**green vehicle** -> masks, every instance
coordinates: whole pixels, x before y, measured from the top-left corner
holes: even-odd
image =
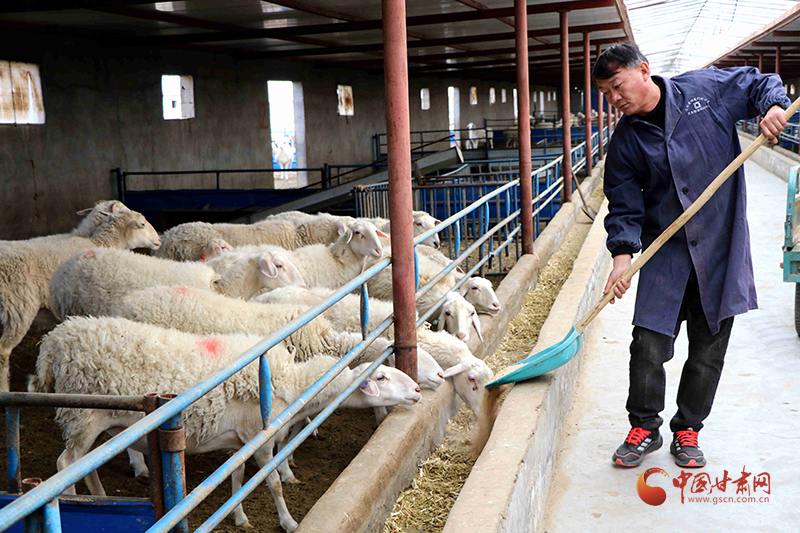
[[[795,301],[794,314],[796,331],[800,336],[800,166],[796,166],[791,169],[788,182],[787,215],[785,225],[785,239],[783,264],[784,282],[795,282]]]

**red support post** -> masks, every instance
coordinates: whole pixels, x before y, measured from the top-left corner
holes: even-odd
[[[775,73],[779,75],[780,75],[781,50],[781,46],[776,46],[775,67]]]
[[[572,176],[571,153],[570,87],[569,56],[569,42],[568,11],[562,11],[559,13],[560,21],[561,61],[562,77],[562,126],[563,148],[563,164],[564,192],[565,202],[572,202]]]
[[[583,36],[584,52],[584,83],[585,87],[584,92],[586,152],[586,176],[591,178],[592,172],[592,139],[591,98],[591,60],[590,33],[586,32]]]
[[[604,146],[603,123],[604,114],[603,111],[603,97],[602,93],[598,89],[597,93],[598,115],[599,144],[599,157],[601,160],[604,156]],[[597,45],[596,50],[598,59],[602,52],[601,45]]]
[[[532,178],[530,112],[529,66],[526,0],[515,0],[516,65],[518,101],[519,167],[521,213],[522,227],[522,254],[533,254],[534,231],[532,213]]]
[[[609,130],[609,140],[611,135],[612,117],[612,106],[609,100],[606,102],[607,110],[607,126]]]
[[[406,373],[413,379],[417,379],[416,319],[415,294],[415,274],[413,244],[410,127],[410,114],[407,51],[407,37],[405,0],[382,0],[384,57],[385,63],[386,121],[389,174],[389,201],[391,229],[393,280],[393,294],[395,325],[395,353],[396,367]]]

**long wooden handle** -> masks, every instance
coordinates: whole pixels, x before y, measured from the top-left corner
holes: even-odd
[[[687,221],[699,211],[719,188],[766,140],[766,136],[762,133],[712,181],[700,196],[644,251],[620,277],[617,283],[621,280],[629,281],[658,250],[681,228],[685,225]],[[599,313],[614,297],[613,287],[595,306],[592,310],[581,319],[576,326],[577,333],[581,333]],[[800,109],[800,98],[797,98],[784,113],[784,117],[788,120]]]

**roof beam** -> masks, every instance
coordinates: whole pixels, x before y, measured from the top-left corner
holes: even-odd
[[[273,58],[281,58],[318,55],[331,55],[348,53],[371,52],[382,49],[382,43],[356,45],[318,49],[303,49],[247,54],[242,57]],[[441,46],[451,46],[455,44],[512,40],[516,37],[514,32],[487,34],[458,37],[420,40],[407,43],[408,48],[421,48]],[[622,23],[610,23],[571,27],[570,31],[580,35],[584,32],[617,30],[625,28]],[[534,30],[528,32],[530,39],[539,36],[559,35],[558,27],[553,29]],[[409,58],[413,60],[416,56]]]
[[[363,31],[381,29],[383,20],[371,20],[326,24],[307,25],[283,28],[253,30],[231,31],[186,35],[154,37],[130,40],[130,45],[154,46],[257,39],[262,38],[279,38],[290,36]],[[434,15],[407,17],[406,26],[436,25],[450,23],[475,21],[513,16],[513,8],[498,8],[479,11],[471,11]],[[536,4],[527,6],[528,15],[606,7],[614,6],[614,0],[573,0],[569,1],[544,4]]]

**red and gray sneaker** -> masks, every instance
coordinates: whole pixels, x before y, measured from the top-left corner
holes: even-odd
[[[639,427],[634,427],[630,431],[624,442],[619,447],[614,454],[612,459],[615,464],[625,467],[631,467],[638,466],[643,460],[645,455],[654,451],[660,448],[663,442],[660,434],[658,430],[649,430]]]
[[[688,428],[687,430],[675,432],[670,448],[670,452],[675,458],[675,464],[682,467],[693,467],[697,468],[705,466],[707,463],[703,453],[698,446],[698,432]]]

